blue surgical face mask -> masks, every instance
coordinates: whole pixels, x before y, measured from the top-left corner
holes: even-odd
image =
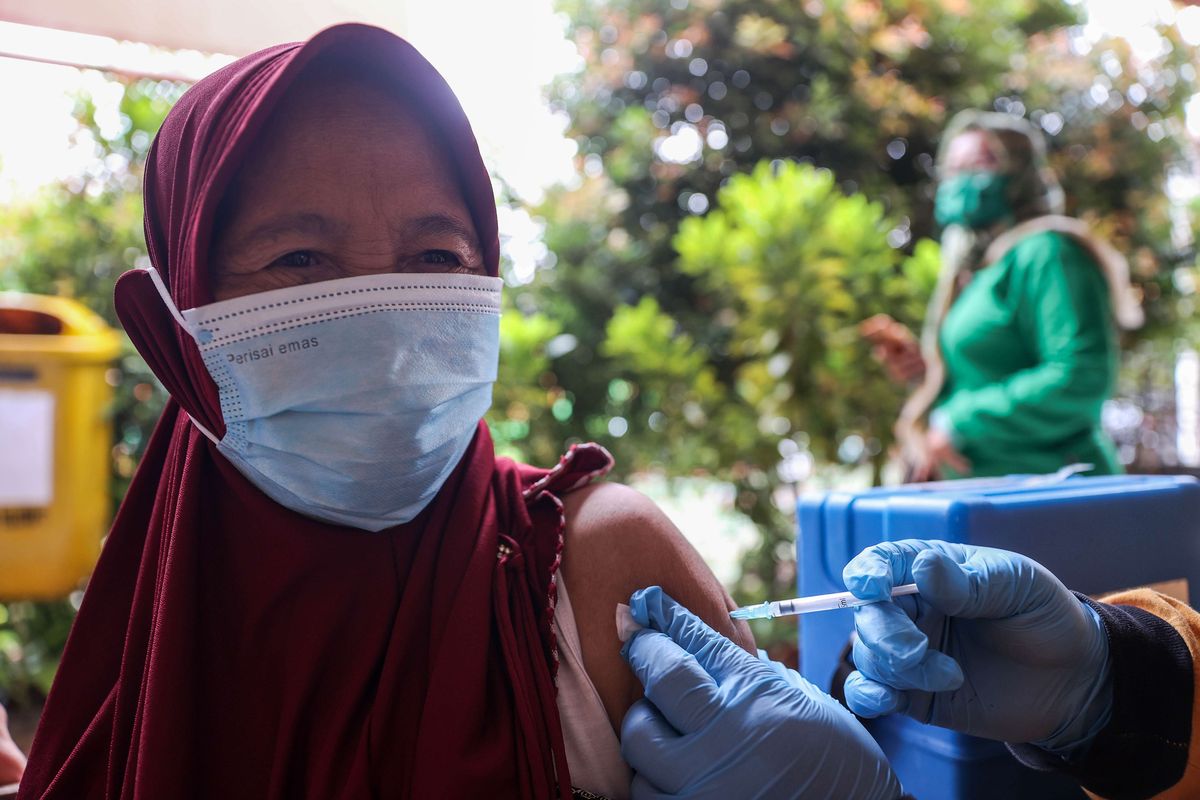
[[[178,312],[156,271],[150,274],[176,319],[197,342],[204,364],[218,387],[226,434],[220,439],[197,424],[241,474],[278,504],[318,520],[374,531],[410,521],[433,499],[468,447],[491,400],[492,385],[497,377],[501,279],[461,274],[391,274],[340,279],[251,295]]]

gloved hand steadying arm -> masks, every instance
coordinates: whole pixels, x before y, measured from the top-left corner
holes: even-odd
[[[1013,743],[1031,743],[1069,759],[1081,753],[1110,718],[1112,699],[1107,636],[1098,615],[1041,565],[1023,556],[1002,550],[934,541],[907,540],[873,545],[854,558],[843,570],[845,586],[860,599],[888,599],[892,586],[915,581],[920,594],[863,606],[855,610],[857,637],[852,653],[857,670],[846,679],[846,699],[853,712],[868,718],[900,711],[924,722],[970,734]]]
[[[633,593],[630,604],[635,621],[644,626],[623,646],[622,653],[646,688],[646,698],[635,703],[626,714],[621,733],[622,754],[636,772],[632,788],[633,800],[660,798],[839,798],[843,800],[897,800],[902,789],[879,748],[854,717],[828,695],[783,666],[753,657],[655,587]]]

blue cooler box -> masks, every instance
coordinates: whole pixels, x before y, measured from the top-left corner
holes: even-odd
[[[1060,480],[1039,476],[1013,476],[807,496],[799,501],[798,575],[800,595],[846,591],[841,576],[844,565],[865,547],[882,541],[923,538],[1002,548],[1025,554],[1045,565],[1070,588],[1094,596],[1121,589],[1150,585],[1189,602],[1200,589],[1200,482],[1186,476],[1109,476]],[[907,791],[921,800],[983,800],[1019,796],[1026,800],[1085,797],[1071,782],[1022,767],[1001,744],[921,724],[907,717],[897,716],[874,721],[868,726],[888,756]],[[853,628],[852,610],[808,614],[800,619],[802,674],[828,690]]]

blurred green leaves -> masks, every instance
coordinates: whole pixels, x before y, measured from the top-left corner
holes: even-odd
[[[6,704],[10,703],[25,707],[37,707],[48,692],[51,684],[74,617],[74,605],[67,601],[57,602],[15,602],[0,605],[0,691]]]
[[[90,143],[95,157],[90,168],[83,174],[46,188],[30,202],[0,209],[0,289],[74,297],[119,329],[113,305],[113,288],[119,275],[131,267],[148,264],[142,226],[141,179],[145,156],[162,119],[184,88],[180,84],[146,80],[125,83],[116,108],[99,109],[90,96],[76,98],[77,142]],[[0,604],[0,689],[18,703],[37,704],[49,687],[80,597],[72,601]],[[121,500],[167,397],[164,391],[126,338],[121,356],[106,375],[115,395],[109,413],[114,432],[111,466],[113,509]]]
[[[498,454],[519,457],[531,450],[552,451],[561,443],[554,441],[557,432],[552,411],[557,401],[569,403],[555,387],[545,384],[551,361],[547,348],[561,332],[561,324],[542,314],[525,316],[513,309],[506,308],[500,320],[500,360],[495,402],[488,418]],[[563,406],[559,404],[557,413],[563,413]]]
[[[732,177],[718,193],[716,208],[705,216],[684,219],[674,240],[682,272],[695,276],[722,310],[713,321],[724,328],[729,355],[738,363],[732,384],[743,403],[755,411],[759,429],[779,437],[802,431],[817,459],[836,462],[842,441],[852,433],[864,437],[873,460],[880,466],[891,438],[891,421],[898,411],[898,396],[871,360],[868,345],[857,332],[859,322],[879,312],[911,323],[918,319],[926,299],[905,276],[903,255],[886,241],[896,222],[886,219],[881,205],[858,195],[844,196],[829,171],[789,161],[761,162],[751,173]]]
[[[679,331],[676,323],[664,314],[655,298],[646,296],[635,305],[618,307],[608,323],[606,336],[600,352],[633,374],[648,376],[663,387],[679,382],[701,390],[711,388],[711,375],[706,372],[707,364],[705,353],[699,350],[688,335]]]

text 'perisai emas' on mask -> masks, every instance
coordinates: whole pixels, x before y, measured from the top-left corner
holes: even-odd
[[[268,345],[260,348],[256,348],[239,353],[228,352],[224,355],[229,363],[240,365],[269,358],[274,356],[298,352],[319,346],[319,340],[315,337],[310,337],[305,339],[286,342],[275,345]]]

